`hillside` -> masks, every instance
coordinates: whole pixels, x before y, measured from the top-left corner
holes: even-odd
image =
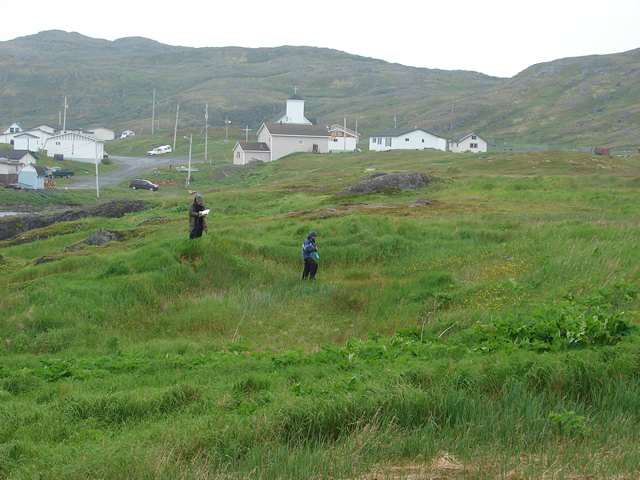
[[[126,185],[102,188],[101,198],[145,200],[147,208],[121,216],[80,216],[0,241],[0,377],[0,478],[21,479],[318,479],[435,479],[478,480],[515,479],[638,479],[640,471],[640,409],[640,251],[637,247],[639,164],[637,157],[599,157],[570,150],[479,155],[432,151],[392,151],[326,155],[300,154],[218,175],[229,163],[201,164],[190,187],[176,181],[155,192],[129,190]],[[387,189],[362,195],[337,194],[372,173],[424,173],[433,180],[418,190]],[[45,193],[0,189],[0,206],[28,202],[79,203],[81,193],[61,189]],[[188,187],[203,193],[209,233],[196,240],[188,240]],[[318,231],[318,279],[302,281],[301,243],[311,230]],[[159,180],[179,180],[181,174],[164,167],[148,173]],[[98,247],[92,239],[97,232],[113,234],[109,243]]]
[[[508,80],[467,71],[448,71],[409,67],[328,49],[288,46],[276,48],[192,48],[168,46],[143,38],[126,38],[113,41],[94,39],[75,33],[49,31],[0,43],[0,124],[7,125],[17,120],[25,127],[38,123],[57,123],[65,95],[69,104],[67,122],[85,128],[100,126],[117,129],[129,128],[149,134],[152,91],[156,89],[156,128],[170,130],[174,125],[176,108],[179,102],[181,126],[198,126],[204,122],[204,104],[209,103],[209,125],[224,125],[225,115],[236,125],[255,128],[281,111],[295,86],[306,101],[306,115],[320,124],[341,123],[344,118],[366,136],[393,126],[419,126],[447,138],[474,130],[486,138],[512,142],[573,146],[596,143],[611,146],[640,144],[640,50],[620,54],[566,59],[533,66]]]

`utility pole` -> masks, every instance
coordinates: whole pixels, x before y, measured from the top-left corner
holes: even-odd
[[[99,163],[98,156],[98,142],[96,139],[95,144],[95,167],[96,187],[96,195],[99,200],[99,186],[98,161]]]
[[[358,121],[356,117],[355,134],[356,132],[356,146],[357,146],[359,142],[358,131]]]
[[[346,117],[344,117],[344,123],[343,142],[343,151],[347,152],[346,151],[347,133],[347,129],[346,125],[347,125],[346,121]]]
[[[205,162],[207,161],[208,143],[208,103],[206,103],[205,108],[205,149],[204,156]]]
[[[452,100],[451,108],[451,112],[450,127],[450,131],[452,131],[453,127],[453,123],[454,107],[454,103]]]
[[[191,167],[192,144],[192,138],[193,134],[190,134],[189,141],[189,146],[188,167],[188,173],[187,177],[186,184],[188,187],[190,185]],[[184,136],[185,140],[188,137]]]
[[[66,133],[66,115],[68,106],[67,103],[67,98],[65,95],[64,101],[63,120],[63,133]]]
[[[157,90],[153,89],[152,106],[152,119],[151,132],[152,136],[154,134],[155,114],[155,101],[156,91]]]
[[[226,145],[228,141],[228,125],[230,122],[225,114],[225,139],[224,144]]]
[[[245,129],[242,130],[244,130],[246,135],[245,136],[245,141],[248,142],[248,133],[251,129],[248,128],[248,125],[246,125]]]
[[[176,139],[178,122],[179,110],[179,103],[177,104],[176,117],[174,131],[173,151],[175,151],[176,145]]]

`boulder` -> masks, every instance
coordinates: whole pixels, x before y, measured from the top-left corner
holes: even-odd
[[[104,245],[110,242],[118,242],[122,241],[122,237],[118,234],[104,229],[99,229],[82,242],[84,245],[100,246]]]
[[[408,190],[413,190],[425,187],[432,181],[426,174],[420,173],[408,173],[386,174],[380,173],[369,176],[363,181],[337,193],[339,195],[362,194],[377,192],[387,188],[391,189]]]

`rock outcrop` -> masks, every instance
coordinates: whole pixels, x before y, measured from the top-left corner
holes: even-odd
[[[337,193],[339,195],[362,194],[377,192],[386,188],[392,189],[409,190],[419,189],[428,185],[432,181],[426,174],[420,173],[406,173],[388,174],[380,173],[369,176],[363,181]]]
[[[39,228],[43,228],[59,222],[72,221],[90,217],[97,217],[118,218],[123,216],[128,213],[142,211],[146,206],[148,202],[141,200],[112,200],[100,204],[80,208],[70,209],[48,214],[27,214],[11,217],[0,218],[0,240],[6,240],[17,236],[27,231]]]

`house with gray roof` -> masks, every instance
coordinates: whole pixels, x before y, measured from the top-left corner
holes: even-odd
[[[257,162],[266,162],[271,161],[271,153],[267,144],[263,142],[246,142],[238,141],[234,147],[233,152],[233,163],[236,165],[244,165]]]
[[[488,144],[487,142],[475,133],[468,133],[456,136],[449,141],[449,151],[454,152],[471,152],[475,153],[482,152],[487,152]]]
[[[257,132],[258,142],[263,143],[267,146],[270,152],[270,161],[276,160],[292,153],[301,152],[328,153],[328,146],[329,134],[326,127],[315,125],[289,124],[281,123],[264,123]]]

